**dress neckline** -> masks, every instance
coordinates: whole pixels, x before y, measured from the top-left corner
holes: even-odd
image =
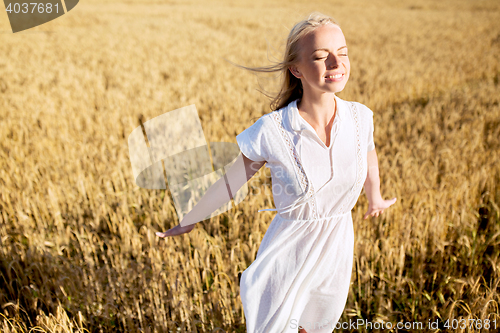
[[[319,136],[310,123],[308,122],[301,116],[297,106],[299,99],[292,102],[290,106],[291,110],[291,127],[302,135],[302,132],[310,132],[314,139],[319,142],[324,149],[331,150],[335,141],[335,137],[343,117],[342,115],[343,111],[342,104],[342,100],[335,95],[336,105],[336,110],[334,120],[331,127],[330,132],[330,141],[328,147],[319,137]]]

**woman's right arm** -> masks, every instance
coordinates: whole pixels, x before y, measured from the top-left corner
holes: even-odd
[[[175,227],[164,232],[157,232],[156,235],[163,238],[169,236],[179,235],[193,230],[196,223],[203,220],[208,216],[227,202],[228,192],[231,199],[236,193],[247,181],[251,179],[256,172],[265,164],[266,161],[258,162],[248,159],[245,155],[241,154],[242,158],[238,158],[234,164],[229,168],[224,177],[222,177],[212,185],[189,213],[185,215],[180,224]]]

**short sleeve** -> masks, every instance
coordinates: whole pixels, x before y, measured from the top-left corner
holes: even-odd
[[[266,136],[266,129],[264,116],[259,119],[251,126],[239,134],[236,138],[237,142],[242,153],[249,159],[257,162],[264,161],[268,161],[268,150]]]
[[[375,148],[373,134],[374,130],[373,117],[373,111],[372,111],[368,109],[370,111],[368,117],[368,134],[367,151],[371,151]]]

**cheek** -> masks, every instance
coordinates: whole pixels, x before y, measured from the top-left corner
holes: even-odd
[[[350,65],[348,62],[346,65],[345,63],[346,73],[346,83],[349,79],[350,77]]]
[[[310,64],[310,65],[308,69],[311,73],[320,73],[321,71],[321,65],[317,63],[314,63]]]
[[[348,72],[350,72],[350,63],[348,59],[345,63],[345,66]]]

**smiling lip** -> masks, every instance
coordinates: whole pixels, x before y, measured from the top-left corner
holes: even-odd
[[[341,81],[344,77],[344,73],[337,73],[333,74],[325,76],[326,81],[335,82]]]

